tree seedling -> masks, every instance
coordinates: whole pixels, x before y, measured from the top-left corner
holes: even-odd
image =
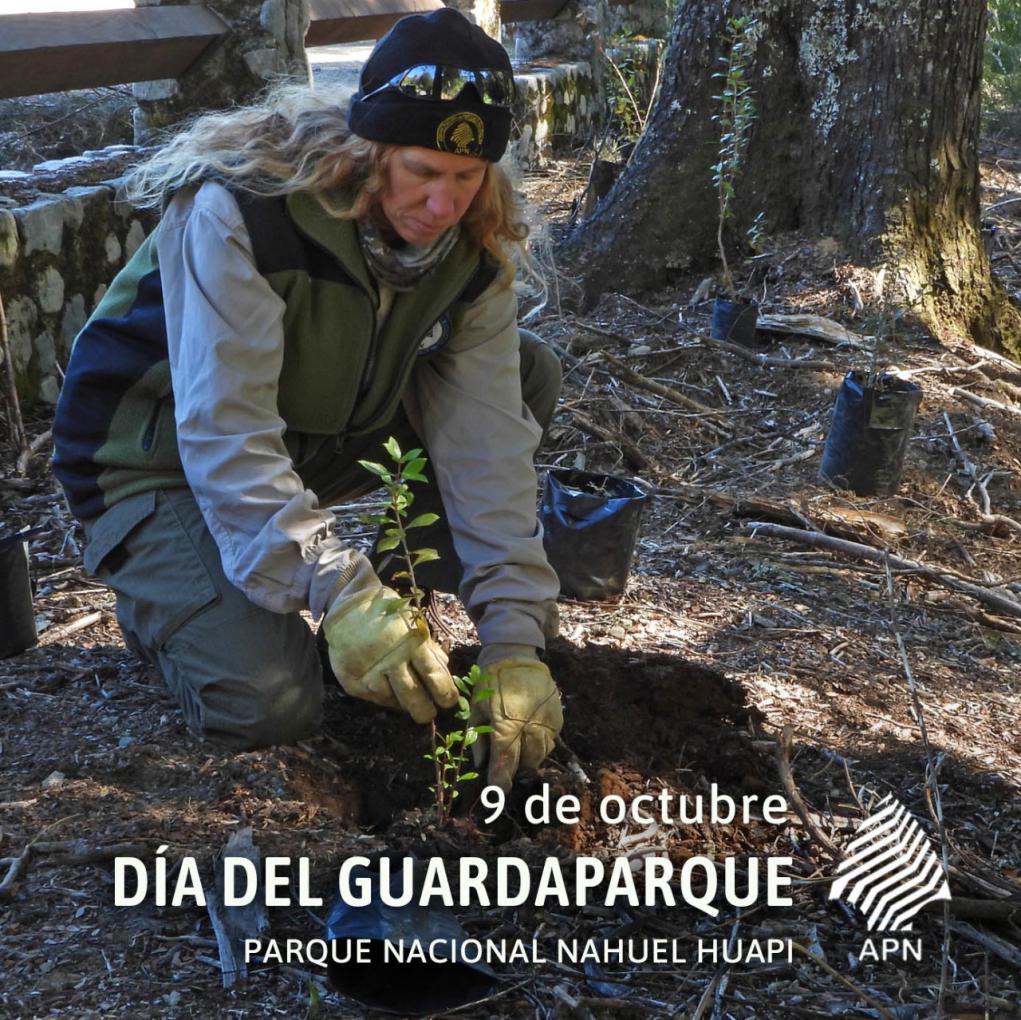
[[[427,638],[429,633],[425,617],[424,592],[416,580],[415,569],[422,564],[440,559],[438,552],[431,548],[411,549],[407,532],[434,524],[440,518],[434,513],[423,513],[408,519],[414,496],[408,482],[427,482],[423,471],[428,461],[420,448],[403,453],[395,437],[389,437],[383,445],[392,462],[389,467],[381,463],[360,459],[359,464],[379,479],[388,495],[388,504],[382,512],[363,516],[362,521],[382,528],[382,536],[375,546],[378,552],[394,551],[403,562],[404,568],[393,575],[393,579],[405,581],[408,595],[390,600],[386,607],[388,613],[410,610],[414,626]],[[430,787],[440,819],[443,823],[451,819],[460,784],[479,778],[477,772],[465,771],[469,750],[482,735],[493,732],[489,725],[468,726],[472,698],[478,701],[491,697],[494,690],[483,685],[489,680],[474,664],[466,677],[453,676],[459,694],[454,716],[461,727],[444,734],[432,721],[432,752],[423,756],[434,764],[435,784]]]
[[[434,524],[440,518],[434,513],[426,513],[407,519],[414,496],[407,482],[426,482],[428,478],[422,473],[427,461],[419,448],[403,454],[395,437],[389,437],[383,445],[392,462],[390,468],[378,462],[359,460],[360,465],[379,479],[388,494],[389,504],[382,513],[366,515],[361,518],[362,522],[383,528],[383,533],[376,546],[378,552],[397,551],[404,563],[404,569],[394,574],[394,579],[407,581],[408,596],[392,600],[387,606],[387,612],[396,612],[408,608],[416,625],[424,628],[424,592],[417,583],[414,569],[424,563],[440,559],[438,552],[433,548],[410,549],[408,543],[408,531]]]
[[[737,179],[741,170],[756,112],[751,89],[746,79],[750,58],[751,37],[758,23],[746,15],[729,19],[727,23],[727,53],[719,58],[726,70],[714,73],[713,78],[722,81],[721,93],[713,97],[720,105],[720,111],[711,118],[721,127],[718,160],[712,167],[718,207],[717,244],[721,265],[723,285],[730,300],[736,302],[738,298],[737,288],[727,258],[724,242],[725,224],[733,218]],[[747,234],[753,248],[761,248],[763,243],[762,213],[759,213]]]
[[[464,770],[468,760],[468,751],[478,740],[479,736],[493,732],[490,725],[469,725],[472,696],[477,701],[491,697],[494,689],[483,686],[489,680],[475,664],[466,676],[453,678],[458,690],[458,700],[453,715],[463,727],[441,734],[433,723],[433,751],[423,756],[434,764],[435,784],[429,788],[434,794],[436,805],[441,818],[445,821],[452,818],[455,800],[459,795],[459,785],[477,779],[480,773]]]

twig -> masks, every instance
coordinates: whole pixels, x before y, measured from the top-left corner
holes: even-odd
[[[0,900],[11,897],[17,882],[25,870],[33,854],[35,846],[41,839],[43,835],[60,825],[79,816],[71,815],[64,818],[58,819],[44,828],[27,844],[19,855],[13,859],[4,878],[0,883]]]
[[[945,876],[949,874],[949,850],[936,764],[928,737],[923,708],[902,636],[896,626],[896,611],[894,581],[890,568],[890,558],[887,552],[885,563],[890,620],[908,687],[926,759],[926,769],[925,784],[928,791],[928,798],[940,841],[942,861]],[[937,1004],[937,1020],[943,1016],[943,1006],[949,973],[950,932],[949,921],[949,902],[943,900],[944,934],[941,961],[941,976]]]
[[[600,44],[597,48],[599,52],[609,65],[613,68],[621,82],[632,106],[641,131],[644,132],[645,128],[645,121],[636,99],[623,74],[618,66],[607,54]]]
[[[50,867],[74,866],[104,862],[120,856],[129,856],[138,857],[146,851],[145,845],[137,843],[119,843],[102,846],[90,845],[84,840],[57,841],[38,841],[32,844],[33,855],[54,855],[43,863]],[[2,858],[0,865],[9,866],[16,862],[19,858]]]
[[[702,336],[701,340],[704,345],[734,354],[750,362],[767,367],[813,369],[811,370],[842,372],[842,367],[833,362],[822,359],[790,359],[767,355],[728,341],[719,340]]]
[[[979,515],[982,523],[994,529],[1001,527],[1021,534],[1021,524],[1008,516],[1000,514],[993,514],[987,487],[993,473],[988,474],[983,478],[979,478],[977,467],[963,450],[948,414],[944,410],[943,418],[948,431],[948,437],[955,455],[960,463],[962,471],[972,482],[972,488],[978,491]]]
[[[711,1000],[713,1003],[713,1010],[712,1017],[717,1019],[722,1004],[722,1000],[729,978],[730,965],[725,962],[719,965],[709,983],[704,990],[695,1011],[691,1016],[691,1020],[701,1020]],[[729,938],[725,957],[732,955],[737,934],[741,922],[740,909],[739,907]]]
[[[46,444],[52,440],[52,429],[48,429],[33,440],[21,453],[18,458],[16,472],[19,477],[24,477],[27,473],[29,463],[32,457],[42,449]]]
[[[952,921],[949,928],[971,941],[994,953],[1017,969],[1021,970],[1021,950],[1001,939],[988,933],[982,932],[965,922],[957,921]]]
[[[711,407],[671,387],[648,378],[633,370],[618,358],[606,351],[599,351],[600,356],[627,382],[636,387],[666,398],[681,405],[704,414],[718,416],[724,413],[721,409]],[[707,421],[707,425],[726,438],[730,438],[730,433],[721,427]]]
[[[813,546],[831,549],[881,565],[885,562],[888,554],[891,567],[900,570],[911,571],[949,589],[964,593],[982,603],[1010,616],[1021,617],[1021,604],[1010,598],[990,588],[962,578],[954,572],[946,568],[936,568],[857,543],[814,532],[759,521],[746,524],[746,531],[789,540]]]
[[[776,746],[779,776],[787,794],[788,800],[812,837],[837,860],[843,859],[843,853],[822,831],[816,823],[804,802],[795,783],[790,764],[790,755],[793,739],[793,727],[787,723],[784,727]]]
[[[90,627],[101,620],[103,616],[102,611],[96,611],[81,616],[65,624],[44,631],[39,642],[40,646],[54,643]]]
[[[862,988],[854,983],[830,966],[825,960],[813,953],[806,947],[791,939],[790,946],[803,956],[815,963],[830,975],[859,997],[880,1014],[886,1020],[897,1020],[894,1016]]]
[[[587,415],[575,408],[570,408],[570,412],[582,430],[619,448],[630,466],[638,471],[644,471],[651,466],[650,462],[633,441],[623,434],[615,433],[597,423]]]

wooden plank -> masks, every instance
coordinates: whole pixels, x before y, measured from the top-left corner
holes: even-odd
[[[311,18],[305,42],[307,46],[317,46],[376,39],[385,34],[396,21],[409,14],[423,13],[444,7],[442,0],[311,0],[310,8]]]
[[[502,23],[509,23],[549,19],[555,17],[566,5],[569,0],[501,0],[500,7],[500,14]]]
[[[4,98],[180,76],[214,40],[228,31],[226,25],[206,7],[199,5],[174,6],[36,14],[0,15],[0,98]]]

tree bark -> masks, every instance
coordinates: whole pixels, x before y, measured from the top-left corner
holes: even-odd
[[[676,273],[704,267],[714,258],[717,207],[711,166],[718,160],[717,94],[728,19],[743,12],[756,20],[748,78],[757,112],[737,189],[736,216],[727,229],[733,244],[762,211],[768,233],[791,231],[839,238],[849,257],[877,269],[886,264],[887,295],[903,309],[909,309],[941,338],[964,334],[985,345],[1021,356],[1021,316],[993,280],[980,235],[978,145],[986,3],[971,0],[680,0],[667,50],[660,94],[631,164],[591,220],[581,224],[565,242],[561,259],[581,281],[586,303],[607,289],[634,291],[667,284]]]

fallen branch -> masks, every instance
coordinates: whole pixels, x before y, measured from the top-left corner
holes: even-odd
[[[734,354],[746,360],[764,367],[793,368],[827,371],[842,372],[844,368],[831,361],[820,359],[790,359],[767,355],[728,341],[717,340],[709,337],[703,337],[701,342],[707,346]]]
[[[718,416],[726,413],[720,409],[711,407],[669,386],[646,377],[636,372],[615,356],[605,351],[600,351],[600,357],[610,365],[622,379],[635,387],[657,395],[702,414]],[[702,421],[704,425],[722,438],[731,439],[731,433],[719,424],[711,421]]]
[[[18,458],[16,472],[19,477],[24,477],[27,473],[29,463],[32,457],[40,451],[46,444],[52,440],[52,430],[48,429],[33,440],[21,453]]]
[[[949,924],[950,929],[972,942],[988,950],[1007,962],[1017,969],[1021,970],[1021,950],[1002,939],[988,933],[982,932],[965,922],[954,921]]]
[[[1012,531],[1021,534],[1021,524],[1008,516],[1000,514],[993,514],[987,484],[991,475],[980,479],[977,467],[963,450],[948,414],[944,411],[943,416],[953,451],[961,466],[962,471],[972,482],[970,492],[974,489],[978,491],[978,503],[981,522],[989,528],[993,534],[1003,530]]]
[[[55,643],[65,638],[88,628],[101,620],[103,615],[102,611],[95,611],[81,616],[65,624],[50,628],[43,632],[38,643],[42,646]]]
[[[35,847],[40,841],[43,835],[58,826],[79,816],[71,815],[57,820],[45,827],[28,843],[17,857],[11,858],[7,873],[0,883],[0,901],[12,896],[35,851]]]
[[[886,1020],[897,1020],[894,1016],[866,991],[829,965],[826,961],[795,940],[791,940],[789,945],[803,956],[815,963],[833,978],[838,981],[864,1001]]]
[[[119,843],[102,846],[90,844],[84,840],[49,842],[40,841],[32,844],[32,852],[34,856],[52,855],[42,863],[49,867],[74,866],[106,862],[117,857],[140,857],[146,850],[145,845],[137,843]],[[10,857],[0,859],[0,866],[9,866],[19,859]]]
[[[248,970],[243,949],[246,939],[261,937],[270,926],[263,888],[253,901],[242,906],[225,906],[225,857],[246,858],[255,865],[256,875],[261,873],[262,862],[261,853],[252,841],[252,827],[246,824],[231,835],[215,862],[213,883],[206,889],[207,910],[217,941],[223,988],[228,989],[247,980]]]
[[[992,399],[983,397],[958,387],[951,389],[953,395],[982,409],[996,409],[1017,416],[1021,416],[1021,409]]]
[[[992,589],[964,579],[947,570],[941,570],[858,543],[819,533],[759,521],[746,524],[746,531],[784,539],[812,546],[834,550],[881,565],[887,562],[888,555],[891,568],[915,573],[949,589],[967,594],[978,601],[1006,615],[1021,617],[1021,604],[1010,598]]]
[[[806,336],[833,344],[862,348],[868,347],[870,339],[859,334],[830,319],[814,315],[792,314],[759,315],[755,328],[759,331],[785,333]]]
[[[570,412],[578,425],[582,430],[619,448],[628,464],[636,471],[644,471],[650,467],[651,463],[632,440],[620,433],[615,433],[599,424],[583,412],[571,407]]]
[[[793,728],[789,724],[784,727],[776,746],[779,777],[787,795],[788,802],[793,808],[812,837],[837,860],[842,860],[844,855],[837,845],[825,834],[814,820],[811,813],[805,804],[795,783],[790,763],[790,755],[793,739]]]

